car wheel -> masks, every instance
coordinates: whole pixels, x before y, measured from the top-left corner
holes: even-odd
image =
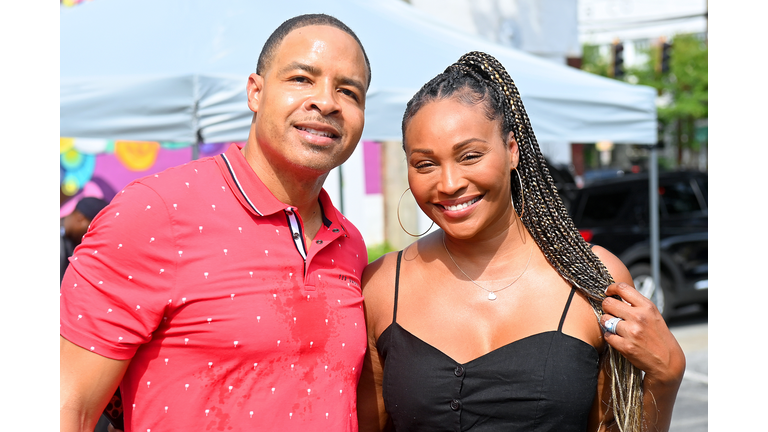
[[[671,282],[664,274],[661,274],[661,286],[657,287],[652,277],[651,267],[646,264],[635,264],[629,270],[633,280],[636,289],[647,298],[648,298],[654,303],[664,319],[666,320],[671,316],[672,308],[670,292]]]

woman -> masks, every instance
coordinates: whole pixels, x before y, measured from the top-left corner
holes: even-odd
[[[632,280],[625,266],[606,249],[586,244],[572,224],[552,182],[515,86],[502,66],[489,54],[470,52],[423,87],[408,104],[403,121],[403,140],[411,192],[422,210],[441,228],[397,253],[387,254],[367,267],[363,279],[369,346],[358,391],[360,431],[381,430],[393,426],[396,431],[477,430],[627,431],[668,430],[674,401],[685,367],[684,355],[655,306],[632,288]]]

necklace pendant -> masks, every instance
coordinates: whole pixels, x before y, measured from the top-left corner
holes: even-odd
[[[495,300],[497,297],[494,292],[489,292],[488,299],[491,301]]]

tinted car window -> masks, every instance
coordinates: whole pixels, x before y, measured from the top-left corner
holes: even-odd
[[[698,178],[697,183],[702,194],[705,203],[708,207],[708,180],[705,178]]]
[[[581,223],[586,225],[609,221],[616,219],[630,195],[627,190],[622,192],[615,192],[590,194],[587,198],[583,208]]]
[[[668,215],[677,215],[693,213],[701,210],[700,205],[692,186],[689,181],[679,181],[659,187],[661,199]]]

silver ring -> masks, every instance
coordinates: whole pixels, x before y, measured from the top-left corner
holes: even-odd
[[[611,333],[616,334],[617,325],[621,320],[622,322],[622,318],[616,317],[614,317],[606,321],[604,327],[606,331]]]

